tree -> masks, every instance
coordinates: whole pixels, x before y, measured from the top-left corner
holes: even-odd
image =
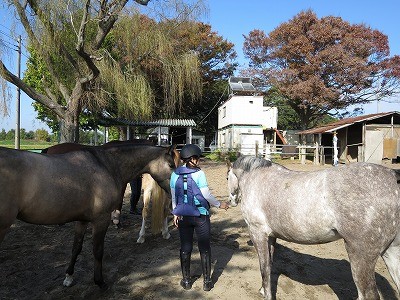
[[[128,0],[78,1],[40,1],[30,0],[24,1],[10,0],[28,36],[31,49],[35,49],[38,61],[34,60],[43,72],[36,80],[21,81],[7,69],[2,60],[0,60],[0,75],[7,81],[19,87],[30,97],[42,105],[57,117],[57,121],[60,125],[61,141],[79,141],[79,121],[83,113],[102,112],[112,101],[116,101],[116,105],[133,110],[137,106],[152,107],[152,98],[143,95],[151,96],[148,83],[143,80],[141,74],[126,74],[107,55],[105,42],[108,35],[127,6]],[[167,100],[173,103],[179,99],[176,94]],[[135,0],[138,4],[147,5],[149,0]],[[147,101],[144,105],[139,101]],[[176,83],[173,79],[170,84]]]
[[[184,118],[192,118],[196,121],[198,129],[211,134],[211,140],[214,134],[217,130],[216,125],[218,122],[218,117],[217,108],[224,96],[228,96],[228,88],[227,79],[233,75],[238,65],[236,61],[237,55],[234,49],[234,45],[213,31],[210,25],[199,22],[187,22],[175,32],[176,48],[183,49],[197,53],[200,61],[200,68],[203,84],[201,101],[197,101],[190,105],[185,105],[181,111],[180,116]],[[167,29],[175,27],[173,23],[168,22],[164,25]],[[184,100],[188,103],[188,99]]]
[[[159,22],[142,15],[123,16],[105,41],[106,48],[110,56],[127,77],[134,73],[144,77],[149,84],[154,96],[154,114],[159,118],[193,118],[199,124],[201,129],[210,132],[214,132],[217,121],[217,113],[210,114],[216,103],[226,89],[226,85],[217,82],[226,79],[233,73],[237,65],[235,61],[236,55],[233,44],[224,39],[211,29],[210,25],[190,20],[163,20]],[[120,106],[106,108],[111,115],[129,118],[133,118],[126,109]],[[174,93],[179,96],[180,101],[168,101]],[[193,101],[193,95],[201,93],[202,97]],[[176,84],[171,84],[170,79],[176,76]],[[191,82],[191,85],[181,83],[186,81]],[[194,54],[198,60],[192,59]],[[140,111],[140,106],[135,109]]]
[[[292,19],[282,24],[267,35],[262,30],[253,30],[245,37],[244,48],[245,56],[250,59],[249,69],[245,71],[254,78],[254,83],[266,90],[274,86],[289,106],[295,111],[298,116],[302,129],[308,128],[325,115],[335,110],[344,109],[350,105],[364,103],[392,95],[398,91],[400,75],[400,56],[389,57],[388,37],[377,30],[373,30],[365,25],[352,25],[338,17],[329,16],[318,19],[313,11],[309,10],[301,12]]]

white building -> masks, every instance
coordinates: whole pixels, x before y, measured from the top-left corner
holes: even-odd
[[[246,155],[255,155],[257,150],[260,154],[264,146],[265,134],[265,130],[275,130],[277,127],[277,117],[278,115],[276,107],[267,107],[263,106],[263,96],[255,95],[256,91],[251,83],[250,78],[231,77],[229,83],[231,91],[231,95],[228,100],[221,105],[218,109],[218,149],[237,150]]]

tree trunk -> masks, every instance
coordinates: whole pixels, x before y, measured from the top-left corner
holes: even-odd
[[[79,141],[79,119],[76,117],[74,112],[72,112],[66,111],[63,119],[59,119],[60,127],[60,143],[71,142],[78,143]]]

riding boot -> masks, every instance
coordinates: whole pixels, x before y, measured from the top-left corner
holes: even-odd
[[[202,269],[204,281],[203,286],[203,290],[205,291],[209,291],[211,290],[213,286],[211,278],[211,253],[208,251],[204,252],[202,252],[200,253],[201,259]]]
[[[180,260],[181,264],[182,276],[183,277],[180,283],[181,286],[186,290],[188,290],[192,288],[192,283],[190,275],[190,266],[191,256],[191,252],[185,252],[181,251],[180,254]]]

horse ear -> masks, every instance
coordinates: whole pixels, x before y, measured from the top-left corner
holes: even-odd
[[[230,169],[232,167],[233,163],[227,158],[225,159],[227,168]]]
[[[168,150],[168,154],[173,155],[173,153],[176,148],[176,144],[172,144],[174,145],[169,146]]]

